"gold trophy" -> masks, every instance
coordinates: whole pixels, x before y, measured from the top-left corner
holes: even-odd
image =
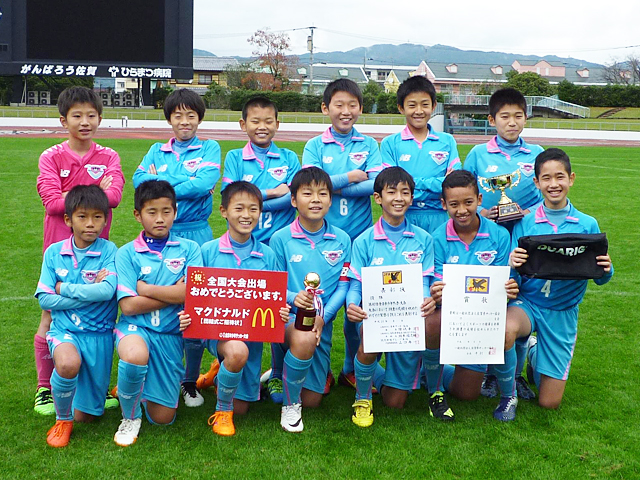
[[[504,174],[489,178],[482,177],[478,176],[478,183],[486,192],[495,192],[500,190],[501,194],[501,198],[498,202],[498,216],[495,222],[500,223],[517,220],[521,219],[524,215],[520,206],[506,195],[505,190],[517,186],[521,178],[521,174],[519,168],[510,174]]]
[[[321,281],[319,275],[314,272],[309,272],[304,279],[305,290],[313,295],[314,308],[310,309],[306,309],[298,308],[295,319],[294,327],[299,330],[308,331],[312,330],[315,323],[315,319],[317,315],[323,315],[323,307],[320,295],[324,292],[318,288]]]

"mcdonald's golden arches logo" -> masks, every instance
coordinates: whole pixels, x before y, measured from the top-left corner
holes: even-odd
[[[256,321],[259,315],[261,318],[261,327],[265,327],[268,318],[270,318],[270,328],[273,329],[275,328],[275,320],[273,310],[270,308],[264,309],[260,307],[255,310],[252,321],[252,328],[256,328]]]

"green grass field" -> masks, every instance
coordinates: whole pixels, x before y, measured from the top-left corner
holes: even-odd
[[[305,431],[297,435],[284,433],[279,426],[279,407],[267,401],[255,404],[246,417],[236,417],[237,436],[228,439],[215,436],[206,422],[215,407],[214,393],[205,391],[205,406],[187,410],[181,402],[175,424],[169,427],[152,426],[144,420],[138,443],[123,450],[111,440],[120,420],[120,411],[111,410],[95,425],[76,425],[69,447],[57,451],[45,445],[46,432],[55,419],[39,416],[32,411],[36,377],[33,356],[33,338],[41,313],[33,294],[40,271],[43,209],[35,188],[39,153],[57,141],[49,139],[1,138],[0,143],[0,189],[5,197],[0,226],[2,259],[0,302],[0,373],[5,382],[0,407],[0,431],[5,442],[0,478],[99,478],[212,478],[229,479],[258,478],[419,478],[427,475],[437,478],[574,478],[640,478],[640,431],[638,421],[640,398],[640,355],[637,331],[640,279],[636,249],[640,244],[637,198],[640,158],[637,148],[566,147],[578,176],[570,197],[579,209],[598,218],[602,231],[607,232],[616,274],[610,283],[599,288],[591,282],[581,309],[579,338],[563,403],[559,411],[544,411],[534,402],[520,402],[517,421],[506,425],[491,419],[496,400],[481,399],[473,402],[449,401],[457,417],[453,424],[442,424],[428,417],[426,392],[414,392],[403,411],[390,410],[375,396],[376,420],[370,429],[358,429],[350,420],[354,391],[336,386],[318,410],[304,410]],[[127,181],[122,205],[115,210],[111,239],[120,246],[134,238],[140,229],[132,216],[133,201],[132,172],[153,141],[133,140],[105,140],[100,142],[119,151]],[[339,372],[344,349],[339,325],[334,330],[333,372]],[[216,213],[211,218],[215,236],[222,234],[224,226]],[[221,142],[223,152],[239,147],[245,142]],[[301,154],[303,143],[282,144]],[[470,146],[460,146],[464,158]],[[211,358],[207,352],[203,364],[207,366]]]

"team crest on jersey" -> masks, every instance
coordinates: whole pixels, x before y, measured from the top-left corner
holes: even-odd
[[[433,160],[439,165],[440,165],[446,161],[449,155],[449,152],[441,151],[430,151],[429,153]]]
[[[189,173],[193,173],[197,170],[199,165],[203,158],[199,157],[194,159],[183,162],[184,167]]]
[[[66,277],[68,274],[68,270],[66,269],[61,268],[57,268],[55,271],[58,276],[61,277]]]
[[[140,270],[140,272],[142,275],[146,275],[151,273],[152,269],[152,267],[150,266],[142,266]]]
[[[86,168],[89,175],[95,180],[96,180],[103,176],[103,175],[106,170],[107,166],[105,165],[94,165],[88,164],[84,167]]]
[[[247,175],[243,175],[242,180],[247,182],[251,182],[253,179],[253,175],[245,174]]]
[[[338,250],[336,251],[323,251],[322,253],[325,259],[331,266],[335,266],[341,258],[343,253],[343,250]]]
[[[70,174],[70,170],[62,169],[60,172],[60,177],[63,178],[67,178]]]
[[[357,152],[349,153],[349,157],[350,159],[355,165],[360,166],[365,162],[369,154],[370,153],[365,151],[363,152]]]
[[[498,170],[498,166],[496,165],[488,165],[485,171],[487,173],[494,173]]]
[[[322,162],[326,164],[328,164],[332,163],[333,157],[331,157],[323,156]]]
[[[181,258],[171,259],[165,259],[164,262],[165,263],[167,267],[172,273],[177,274],[181,272],[185,263],[185,259],[186,258],[182,257]]]
[[[98,274],[98,270],[83,270],[82,269],[81,274],[83,281],[87,284],[91,284],[95,283],[96,278]]]
[[[161,173],[166,171],[169,165],[165,164],[157,168],[157,172]]]
[[[405,258],[406,261],[411,264],[415,264],[420,262],[422,258],[423,251],[419,250],[418,251],[414,251],[402,252],[402,254]]]
[[[534,163],[528,163],[518,162],[518,166],[520,167],[520,170],[525,176],[530,177],[533,173],[534,175]]]
[[[279,167],[271,168],[267,170],[270,175],[276,180],[279,181],[283,181],[286,177],[288,169],[288,166],[283,166]]]
[[[475,254],[482,265],[488,265],[492,264],[496,256],[497,252],[497,251],[493,250],[491,251],[479,251],[475,252]]]
[[[411,155],[409,154],[404,154],[400,156],[398,160],[400,162],[406,162],[410,161],[411,157]]]

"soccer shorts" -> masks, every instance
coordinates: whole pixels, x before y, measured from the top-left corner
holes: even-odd
[[[109,388],[113,356],[114,342],[112,332],[96,333],[72,333],[62,330],[50,330],[46,336],[52,357],[57,346],[63,343],[69,343],[73,344],[81,358],[81,363],[76,390],[73,402],[73,408],[90,415],[101,416],[104,411],[105,396]]]
[[[114,331],[116,339],[116,349],[121,340],[128,335],[137,335],[143,339],[146,344],[149,353],[148,368],[142,394],[142,401],[150,401],[171,408],[177,408],[180,391],[180,385],[185,373],[183,362],[183,338],[181,334],[163,334],[148,330],[125,321],[120,320]]]
[[[509,302],[509,307],[517,307],[523,310],[531,323],[531,332],[537,332],[537,353],[536,372],[552,378],[567,381],[577,337],[578,306],[563,310],[554,310],[541,307],[520,296],[515,300]]]
[[[242,370],[241,380],[236,391],[234,398],[249,402],[254,402],[260,400],[260,382],[263,346],[263,342],[244,342],[247,346],[249,350],[249,356],[247,361]],[[205,344],[210,353],[216,357],[221,364],[225,358],[218,352],[217,347],[219,340],[206,340]],[[232,341],[241,341],[239,340],[229,340]]]
[[[436,210],[432,209],[418,210],[411,209],[406,212],[406,217],[408,222],[421,228],[432,234],[438,227],[447,222],[448,218],[448,214],[446,210]]]
[[[195,222],[174,223],[171,230],[172,233],[181,238],[185,238],[194,241],[201,246],[205,243],[213,239],[213,233],[207,221],[199,221]]]

